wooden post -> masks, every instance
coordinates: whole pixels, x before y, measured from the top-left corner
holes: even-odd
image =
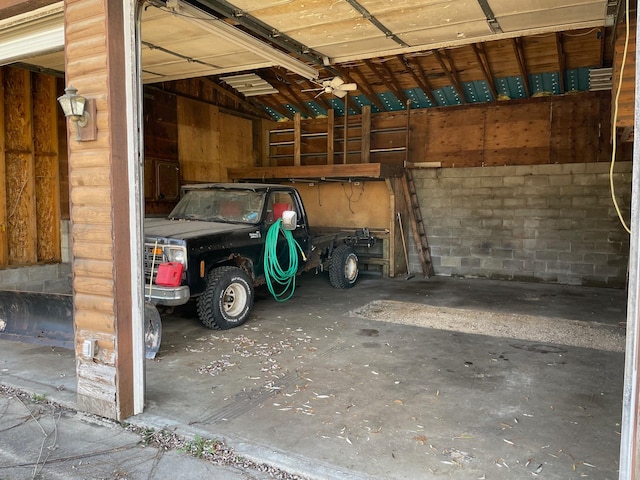
[[[301,114],[297,111],[294,116],[294,166],[301,166]]]
[[[361,163],[370,163],[371,130],[371,109],[370,105],[366,105],[362,107],[362,121],[361,132],[362,136],[361,141]]]
[[[125,10],[129,2],[64,0],[66,83],[75,86],[80,94],[96,99],[98,130],[97,140],[80,142],[69,134],[70,211],[73,242],[73,279],[77,390],[77,405],[81,410],[120,420],[136,413],[136,391],[143,395],[143,378],[137,376],[144,359],[142,343],[140,298],[132,299],[132,292],[140,292],[139,278],[132,274],[132,252],[136,252],[138,239],[133,239],[130,228],[137,213],[129,207],[134,194],[129,178],[138,169],[135,154],[130,156],[130,135],[137,135],[128,112],[127,102],[135,102],[137,97],[127,99],[127,59],[128,45],[125,34]],[[96,342],[97,349],[94,357],[87,357],[82,348],[85,342]],[[86,61],[89,50],[92,61]],[[141,353],[134,359],[136,350]]]
[[[344,98],[344,109],[343,126],[344,124],[343,133],[343,162],[341,163],[347,164],[348,148],[348,113],[349,109],[347,100],[348,94]]]
[[[333,108],[328,110],[327,125],[327,165],[334,165],[334,153],[335,116],[335,112]]]
[[[3,120],[3,128],[0,128],[0,267],[4,267],[8,265],[8,252],[7,229],[6,181],[5,164],[6,157],[5,146],[5,125]],[[3,69],[0,69],[0,118],[4,119],[4,107],[5,103],[4,88],[4,82]]]

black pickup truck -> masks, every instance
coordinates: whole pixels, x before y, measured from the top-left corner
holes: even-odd
[[[241,325],[247,320],[254,301],[254,287],[267,283],[271,287],[272,281],[264,261],[272,227],[279,229],[271,256],[275,256],[284,270],[294,260],[298,262],[293,274],[309,270],[328,271],[330,282],[335,288],[351,288],[358,278],[358,259],[353,246],[373,246],[374,239],[366,228],[355,230],[352,235],[342,231],[312,232],[301,197],[295,188],[282,185],[264,184],[228,183],[224,184],[198,184],[184,186],[182,198],[167,218],[146,218],[145,223],[144,267],[146,280],[145,291],[146,299],[156,304],[172,306],[184,304],[196,298],[198,315],[204,325],[210,328],[227,329]],[[288,237],[292,237],[297,245],[293,248]]]

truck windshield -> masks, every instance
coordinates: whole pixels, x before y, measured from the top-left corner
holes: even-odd
[[[213,221],[254,224],[259,222],[262,213],[264,201],[264,194],[252,191],[213,189],[203,189],[201,190],[189,190],[182,198],[170,214],[168,219],[180,219],[206,221]]]

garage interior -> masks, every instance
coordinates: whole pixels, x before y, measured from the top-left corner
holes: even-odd
[[[615,1],[521,2],[516,6],[497,0],[430,2],[415,0],[396,5],[372,1],[315,2],[194,0],[145,2],[142,15],[141,67],[144,139],[144,214],[166,215],[177,202],[181,184],[216,181],[259,181],[292,183],[300,190],[313,225],[346,228],[368,225],[378,239],[376,250],[360,253],[364,281],[393,290],[410,272],[418,276],[402,285],[426,297],[439,277],[469,279],[495,286],[494,281],[530,282],[530,287],[594,293],[609,289],[617,301],[626,299],[630,238],[618,216],[630,221],[635,74],[635,6]],[[56,99],[66,88],[63,47],[3,60],[0,144],[2,155],[0,194],[0,284],[18,297],[39,294],[96,303],[100,283],[83,278],[92,259],[111,256],[101,250],[101,238],[110,234],[99,213],[83,206],[100,190],[74,179],[67,157],[68,141],[74,141]],[[8,45],[24,31],[43,22],[59,25],[64,14],[63,2],[55,2],[32,16],[4,19],[1,45]],[[84,337],[69,318],[71,338],[52,339],[56,345],[77,350]],[[624,306],[604,302],[602,315],[619,327]],[[16,328],[22,341],[34,341],[35,328],[26,321]],[[405,258],[399,220],[410,254]],[[70,363],[83,361],[70,352],[64,355]],[[345,314],[359,306],[350,298]],[[611,361],[621,368],[619,351]]]

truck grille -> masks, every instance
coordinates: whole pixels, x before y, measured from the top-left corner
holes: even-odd
[[[153,271],[154,278],[157,274],[159,264],[167,261],[166,255],[162,254],[156,254],[154,259],[154,248],[157,247],[153,244],[145,244],[143,253],[144,267],[145,276],[148,280],[152,273],[152,265],[154,266]]]

